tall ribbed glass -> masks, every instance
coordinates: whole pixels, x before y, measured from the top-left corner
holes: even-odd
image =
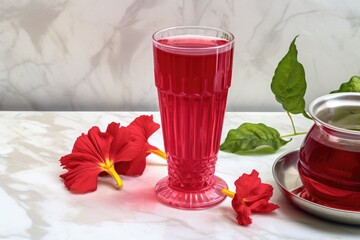
[[[157,88],[165,150],[168,162],[168,176],[158,182],[155,189],[158,199],[165,204],[178,208],[187,209],[197,209],[208,208],[221,202],[225,197],[220,190],[228,186],[224,181],[214,175],[219,148],[224,116],[228,91],[231,83],[234,37],[230,32],[208,27],[175,27],[156,32],[153,36],[154,65],[155,81]]]

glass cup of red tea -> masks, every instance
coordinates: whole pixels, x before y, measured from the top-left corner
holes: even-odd
[[[334,93],[317,98],[309,105],[309,112],[315,122],[304,140],[300,149],[300,153],[298,166],[300,177],[303,183],[306,194],[302,195],[317,203],[330,207],[354,211],[360,211],[360,93]]]
[[[153,36],[154,72],[159,104],[164,145],[168,163],[168,175],[157,183],[155,190],[156,196],[162,203],[176,208],[187,209],[202,209],[211,207],[223,201],[226,197],[220,191],[228,186],[225,181],[214,175],[219,148],[228,91],[231,84],[234,41],[234,35],[227,31],[210,27],[192,26],[183,26],[164,29],[156,32]]]

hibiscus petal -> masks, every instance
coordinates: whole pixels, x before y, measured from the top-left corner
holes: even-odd
[[[243,202],[241,196],[240,198],[238,194],[235,194],[234,198],[232,200],[232,205],[233,209],[237,212],[238,211],[237,209],[245,205]]]
[[[151,145],[147,142],[149,137],[157,130],[159,129],[160,125],[154,122],[152,116],[141,115],[143,116],[138,117],[125,128],[130,134],[130,136],[134,138],[133,145],[131,149],[136,155],[133,160],[134,161],[128,162],[124,162],[122,161],[116,162],[115,167],[116,170],[119,174],[129,176],[137,176],[141,175],[144,171],[146,166],[146,156],[150,154],[149,149],[157,150],[159,149]],[[127,152],[131,152],[128,149]]]
[[[141,176],[144,171],[146,167],[146,155],[144,151],[140,153],[139,153],[135,159],[134,160],[130,162],[126,161],[123,162],[119,162],[115,164],[115,169],[120,175],[131,176]]]
[[[83,164],[71,170],[59,176],[64,179],[64,183],[67,188],[71,191],[75,193],[85,193],[89,192],[94,191],[97,189],[97,179],[99,174],[101,170],[97,167],[91,164],[87,163],[88,164]]]
[[[153,117],[152,115],[148,116],[146,115],[142,115],[138,117],[135,120],[129,124],[128,128],[129,128],[133,131],[132,134],[136,135],[139,137],[147,140],[152,134],[160,128],[160,127],[161,126],[153,121]]]
[[[87,163],[89,163],[93,166],[98,165],[98,161],[100,161],[95,156],[88,154],[84,153],[80,153],[76,152],[78,153],[72,153],[62,157],[60,160],[61,166],[63,166],[63,168],[68,170],[73,169],[74,169],[79,166],[81,166]]]
[[[251,212],[256,213],[267,213],[273,211],[278,208],[279,208],[279,206],[275,204],[271,203],[264,199],[263,199],[256,202],[250,206]]]
[[[251,204],[261,199],[264,199],[269,200],[273,194],[273,188],[271,185],[263,183],[262,183],[258,185],[254,191],[250,192],[249,195],[250,196],[245,197],[244,200],[247,204]]]
[[[109,156],[110,148],[113,138],[110,134],[101,132],[98,127],[92,127],[88,132],[88,134],[83,134],[75,141],[72,153],[62,157],[60,161],[62,167],[69,171],[59,176],[64,179],[64,184],[71,192],[84,193],[97,190],[97,179],[99,175],[103,170],[100,165],[105,163]]]
[[[237,218],[236,216],[237,222],[241,225],[248,225],[252,223],[252,219],[250,217],[251,212],[250,208],[245,206],[246,205],[242,205],[237,209],[236,214],[237,212]]]
[[[88,134],[83,134],[75,141],[72,153],[84,153],[89,154],[95,156],[100,162],[109,157],[110,144],[113,138],[112,136],[106,133],[101,133],[98,127],[92,127],[88,132]]]
[[[106,132],[112,136],[113,138],[111,145],[110,152],[110,159],[115,163],[122,161],[132,161],[143,149],[143,142],[138,142],[135,138],[131,136],[130,130],[124,127],[120,127],[120,124],[112,122],[108,126]]]
[[[237,194],[239,198],[244,198],[248,196],[260,183],[261,185],[261,181],[260,178],[258,178],[259,173],[255,170],[252,170],[251,174],[242,174],[235,182],[236,190],[236,194]]]

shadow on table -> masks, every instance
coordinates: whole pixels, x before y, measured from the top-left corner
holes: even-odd
[[[359,225],[354,225],[337,222],[328,220],[315,215],[313,215],[299,208],[291,203],[285,199],[281,198],[277,202],[281,208],[277,211],[281,211],[283,215],[287,217],[287,219],[296,223],[307,227],[308,228],[315,229],[322,232],[329,234],[340,234],[343,236],[360,236],[360,230]]]

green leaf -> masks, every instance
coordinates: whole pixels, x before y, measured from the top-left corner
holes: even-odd
[[[220,150],[233,153],[240,154],[257,151],[263,151],[265,147],[270,148],[270,152],[274,152],[286,144],[290,141],[283,140],[280,136],[279,132],[275,129],[266,125],[261,123],[257,124],[249,123],[245,123],[241,125],[236,129],[233,129],[229,131],[224,143],[221,144]]]
[[[341,84],[339,90],[335,90],[330,93],[347,92],[360,92],[360,76],[353,76],[348,82]]]
[[[271,89],[274,94],[277,101],[282,104],[283,109],[290,113],[297,114],[302,113],[305,117],[310,118],[305,110],[305,103],[304,96],[306,91],[307,83],[306,85],[305,73],[304,69],[301,63],[298,62],[297,58],[298,52],[295,43],[297,36],[296,36],[291,43],[289,49],[287,53],[279,63],[275,71],[271,84]]]

